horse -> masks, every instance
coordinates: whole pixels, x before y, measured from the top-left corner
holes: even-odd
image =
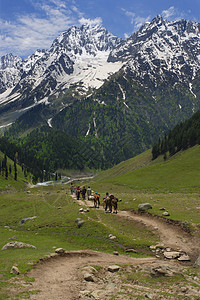
[[[123,201],[120,199],[119,201],[118,198],[113,195],[111,195],[109,196],[105,198],[104,197],[104,201],[103,206],[105,207],[105,211],[107,212],[107,208],[109,208],[109,213],[112,213],[112,206],[113,208],[113,213],[116,213],[117,215],[118,202]]]
[[[95,208],[99,208],[100,203],[99,199],[99,195],[97,194],[96,194],[89,196],[89,199],[88,200],[94,201],[94,206]]]

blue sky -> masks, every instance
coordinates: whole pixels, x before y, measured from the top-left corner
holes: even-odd
[[[84,23],[99,23],[109,31],[119,37],[125,38],[130,35],[146,22],[152,20],[155,16],[159,14],[169,21],[183,18],[200,22],[200,0],[151,0],[82,0],[0,0],[0,56],[10,53],[24,57],[26,57],[38,49],[48,49],[53,41],[59,34],[73,25],[80,26]]]

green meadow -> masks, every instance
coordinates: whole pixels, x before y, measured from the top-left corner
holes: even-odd
[[[1,177],[0,187],[1,191],[0,200],[0,249],[8,242],[15,240],[34,245],[37,249],[16,249],[1,251],[0,260],[0,299],[9,299],[10,278],[18,280],[16,276],[10,274],[11,267],[16,264],[28,282],[27,273],[38,260],[55,251],[55,248],[61,247],[67,250],[89,249],[111,253],[116,250],[121,254],[143,257],[152,255],[149,246],[160,241],[157,234],[149,230],[142,224],[134,223],[128,219],[120,218],[121,215],[107,214],[103,211],[92,208],[86,213],[79,213],[80,205],[70,197],[69,185],[64,183],[54,184],[47,187],[36,187],[30,188],[25,185],[23,175],[19,169],[18,182],[11,178],[5,179]],[[106,192],[112,193],[123,200],[119,204],[119,210],[137,210],[139,203],[149,202],[153,207],[150,213],[162,216],[160,208],[164,207],[170,214],[171,219],[188,222],[194,236],[199,234],[200,224],[200,146],[194,147],[165,161],[161,157],[152,162],[150,150],[140,155],[101,173],[90,181],[76,181],[75,185],[90,185],[95,192],[99,192],[102,199]],[[75,221],[78,217],[85,221],[82,227],[78,228]],[[125,253],[126,248],[134,248],[138,253]],[[26,221],[21,226],[19,223],[21,219],[35,217]],[[114,240],[109,239],[109,233],[118,237]]]

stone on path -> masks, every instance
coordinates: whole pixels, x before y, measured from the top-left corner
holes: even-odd
[[[65,250],[62,248],[57,248],[55,251],[55,253],[60,254],[65,253]]]
[[[89,282],[94,282],[95,280],[95,279],[94,275],[87,272],[84,274],[84,279]]]
[[[112,265],[108,267],[108,271],[114,273],[114,272],[118,272],[120,269],[121,268],[117,265]]]
[[[174,251],[170,251],[172,252],[165,251],[163,254],[165,258],[172,259],[174,259],[180,257],[180,252]]]
[[[182,255],[177,259],[180,261],[190,261],[190,257],[188,255],[184,254]]]

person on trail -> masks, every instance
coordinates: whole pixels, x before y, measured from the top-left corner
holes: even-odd
[[[82,199],[85,200],[86,189],[84,185],[81,190],[82,195]]]
[[[72,183],[71,184],[70,188],[71,194],[72,195],[73,195],[74,189],[74,187]]]
[[[89,186],[87,190],[87,198],[89,201],[89,196],[91,196],[92,192],[90,186]]]
[[[80,195],[81,191],[80,187],[78,186],[76,190],[77,201],[78,200],[80,199]]]

